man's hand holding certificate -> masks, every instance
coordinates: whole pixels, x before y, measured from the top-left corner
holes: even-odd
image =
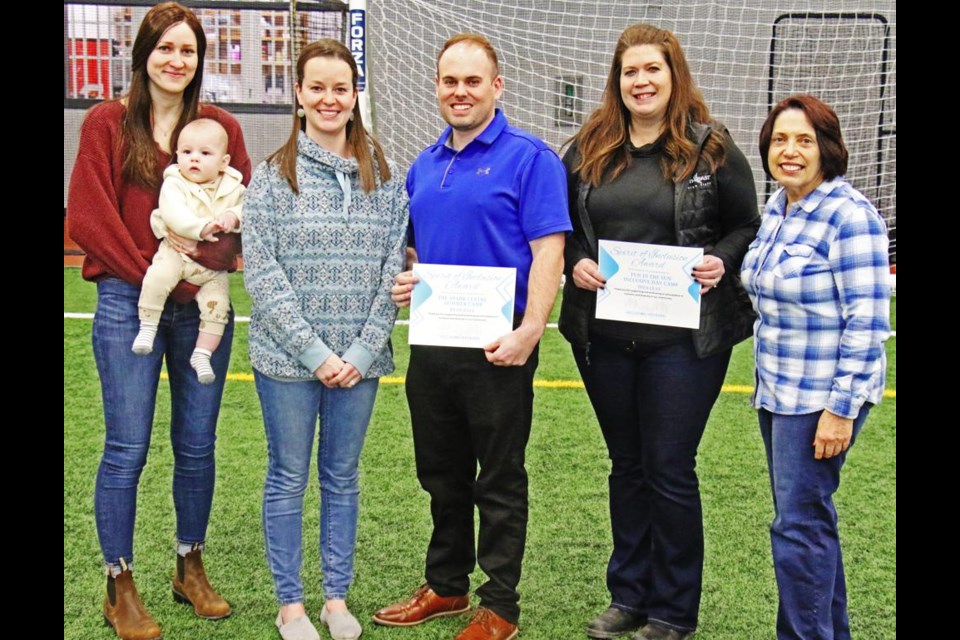
[[[597,293],[596,318],[601,319],[692,328],[699,328],[700,310],[700,285],[690,273],[703,260],[703,249],[600,240],[599,245],[599,270],[607,282]]]
[[[476,348],[481,348],[513,330],[513,315],[516,280],[515,268],[458,266],[417,263],[413,267],[413,274],[418,280],[411,294],[409,344]]]

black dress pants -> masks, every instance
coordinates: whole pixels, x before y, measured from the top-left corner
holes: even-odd
[[[528,507],[528,490],[524,451],[532,428],[533,378],[538,362],[538,346],[523,367],[500,367],[488,364],[483,350],[412,345],[405,389],[411,413],[418,479],[431,498],[433,530],[426,557],[426,582],[441,596],[463,595],[469,591],[469,576],[478,562],[489,580],[476,591],[482,605],[514,624],[519,619],[519,595],[517,591],[525,543]],[[479,539],[474,541],[474,505],[479,513]]]

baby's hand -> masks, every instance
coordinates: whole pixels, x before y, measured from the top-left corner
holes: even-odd
[[[205,225],[200,234],[201,239],[208,242],[217,242],[218,240],[215,236],[215,234],[223,230],[220,221],[215,220]]]
[[[239,227],[239,219],[233,212],[226,212],[217,216],[216,221],[220,226],[220,229],[224,232],[233,232]]]

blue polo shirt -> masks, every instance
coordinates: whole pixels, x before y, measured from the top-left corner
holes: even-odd
[[[528,279],[532,258],[529,242],[549,234],[571,231],[567,202],[566,172],[556,153],[537,137],[510,125],[498,108],[493,120],[483,132],[459,152],[447,146],[452,130],[449,126],[435,143],[420,154],[409,170],[406,183],[410,201],[410,221],[420,261],[428,263],[474,266],[516,267],[517,271],[515,313],[522,313],[526,307]]]

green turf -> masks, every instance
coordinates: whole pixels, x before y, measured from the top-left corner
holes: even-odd
[[[168,638],[278,639],[273,623],[276,608],[260,530],[260,503],[265,464],[265,445],[257,398],[251,382],[227,382],[218,439],[218,481],[205,558],[213,580],[235,607],[232,618],[213,623],[195,618],[186,607],[173,603],[169,589],[174,525],[171,493],[171,451],[167,432],[169,396],[162,384],[150,457],[140,484],[135,549],[138,587]],[[603,574],[610,546],[606,475],[609,465],[596,421],[583,389],[537,389],[534,426],[528,451],[531,508],[522,592],[521,639],[563,640],[583,637],[583,623],[608,604]],[[772,513],[764,460],[754,414],[744,394],[724,393],[715,407],[699,455],[706,533],[706,568],[698,640],[773,637],[776,597],[767,530]],[[378,608],[410,592],[422,580],[423,556],[429,530],[428,502],[416,481],[408,414],[401,385],[382,385],[362,460],[362,506],[351,608],[363,622]],[[896,399],[889,399],[874,411],[848,461],[838,498],[848,582],[852,631],[860,639],[896,636]],[[90,320],[64,319],[64,638],[111,638],[99,614],[103,593],[103,578],[93,519],[93,481],[103,440],[99,390],[90,345]],[[317,487],[313,483],[306,499],[304,570],[308,610],[316,614],[322,604],[319,593]],[[466,620],[458,617],[408,629],[387,629],[364,623],[364,639],[421,640],[453,637]],[[543,340],[539,379],[577,379],[576,370],[565,343],[555,330],[548,330]],[[81,282],[78,270],[64,270],[64,311],[94,311],[95,287]],[[736,348],[727,382],[748,385],[752,379],[749,344]],[[246,347],[247,325],[238,323],[231,372],[250,373]],[[394,341],[400,375],[407,364],[406,329],[398,326]],[[240,314],[250,312],[239,276],[232,276],[234,301]],[[890,340],[891,385],[895,389],[895,343]]]

